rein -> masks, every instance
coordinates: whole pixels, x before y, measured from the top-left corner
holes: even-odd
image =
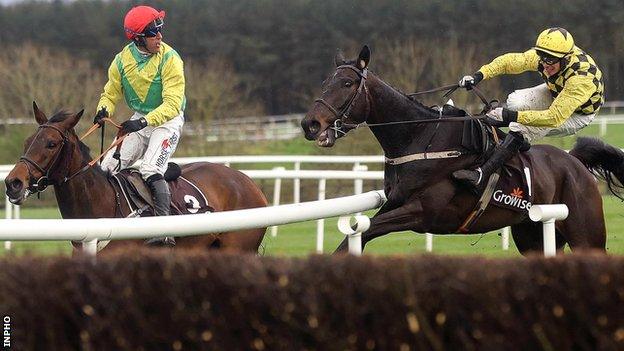
[[[438,118],[433,119],[413,120],[398,121],[378,123],[347,123],[356,100],[365,91],[365,99],[369,101],[369,91],[365,84],[368,74],[367,68],[360,70],[358,67],[348,64],[337,66],[336,72],[341,69],[352,69],[360,78],[359,86],[356,91],[343,103],[342,108],[337,109],[322,98],[315,99],[314,103],[319,103],[326,107],[336,118],[333,125],[326,128],[333,130],[336,138],[347,133],[344,128],[354,129],[360,126],[372,127],[404,124],[413,123],[419,124],[436,123],[435,129],[426,147],[425,152],[412,154],[394,158],[385,157],[385,163],[392,165],[398,165],[418,160],[453,158],[461,156],[461,152],[457,150],[448,150],[436,152],[432,152],[428,151],[432,141],[435,137],[438,129],[439,123],[450,122],[460,122],[472,120],[477,120],[487,118],[484,113],[475,116],[469,115],[465,117],[453,117],[443,118],[442,109],[440,109]],[[444,97],[448,96],[459,88],[459,84],[452,84],[429,90],[408,94],[406,98],[410,99],[414,96],[442,91],[446,91]],[[478,96],[485,105],[483,111],[491,111],[492,105],[485,97],[480,90],[473,86],[471,90]],[[367,105],[369,113],[371,107]]]
[[[441,86],[443,87],[436,88],[429,90],[412,93],[407,95],[409,97],[413,97],[426,94],[443,91],[448,91],[442,96],[445,97],[450,96],[454,92],[460,87],[459,84],[450,84],[452,85]],[[484,110],[489,110],[491,106],[491,103],[484,95],[477,86],[471,86],[473,87],[469,90],[474,92],[479,98],[485,106]]]
[[[68,182],[70,180],[87,170],[94,165],[108,153],[112,149],[116,147],[119,149],[124,139],[126,138],[127,134],[122,134],[121,129],[122,127],[113,120],[109,118],[103,118],[101,121],[110,123],[114,126],[119,130],[117,134],[116,138],[107,149],[101,152],[100,155],[93,159],[89,162],[82,168],[69,177],[65,177],[62,183]],[[80,137],[80,142],[96,130],[101,126],[104,127],[104,124],[96,123],[90,127],[84,135]]]
[[[344,128],[355,129],[361,126],[370,127],[415,123],[416,124],[436,123],[453,122],[461,122],[471,120],[487,118],[485,114],[474,115],[469,115],[465,117],[454,117],[442,118],[442,112],[440,109],[440,117],[435,119],[413,120],[387,122],[379,123],[348,123],[347,121],[358,97],[365,91],[365,97],[368,101],[368,89],[365,84],[368,74],[367,67],[362,70],[353,65],[346,64],[337,67],[336,71],[343,69],[352,69],[360,78],[359,87],[345,102],[339,110],[322,98],[315,99],[314,103],[319,103],[326,107],[336,118],[333,125],[328,128],[335,132],[335,137],[338,138],[340,134],[347,134]],[[447,91],[443,96],[447,97],[459,88],[459,84],[451,84],[429,90],[412,93],[407,95],[408,98],[421,95],[442,91]],[[492,105],[477,87],[473,86],[471,90],[480,98],[484,105],[484,111],[489,111]]]

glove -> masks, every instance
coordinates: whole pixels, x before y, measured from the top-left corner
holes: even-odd
[[[485,122],[490,125],[496,127],[508,127],[511,122],[516,122],[518,115],[517,111],[512,111],[502,107],[498,107],[490,111],[486,114]]]
[[[147,120],[143,117],[139,118],[141,119],[136,119],[134,120],[130,119],[126,121],[121,124],[122,129],[121,129],[124,134],[135,132],[144,128],[148,125]]]
[[[106,109],[106,107],[102,107],[96,114],[93,121],[93,124],[98,124],[101,126],[105,123],[101,120],[104,118],[110,117]]]
[[[499,108],[495,108],[486,113],[486,117],[487,116],[492,119],[499,121],[503,121],[503,117],[502,112],[503,114],[503,108],[501,107],[497,107]]]
[[[462,79],[458,82],[459,87],[463,87],[467,89],[468,90],[470,90],[480,82],[483,78],[483,74],[481,72],[477,72],[472,75],[467,75],[461,78]]]

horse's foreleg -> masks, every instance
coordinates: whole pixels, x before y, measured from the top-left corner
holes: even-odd
[[[362,233],[362,247],[364,248],[367,242],[391,232],[409,230],[413,230],[419,225],[421,221],[422,207],[419,201],[415,201],[394,209],[380,214],[380,213],[371,218],[371,223],[370,228],[366,232]],[[348,240],[346,237],[337,248],[334,253],[342,252],[346,252],[348,248]]]

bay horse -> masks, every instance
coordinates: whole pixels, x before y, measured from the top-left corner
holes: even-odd
[[[33,102],[34,116],[39,126],[36,132],[25,140],[24,154],[5,179],[7,195],[12,203],[21,204],[29,193],[37,192],[36,184],[40,184],[43,177],[47,177],[47,183],[53,184],[59,209],[63,218],[110,218],[127,216],[131,210],[126,202],[116,200],[116,192],[108,178],[108,174],[97,165],[83,169],[91,159],[88,146],[81,142],[74,131],[74,126],[79,122],[84,110],[74,114],[59,112],[49,119]],[[267,206],[267,201],[263,193],[251,179],[242,173],[222,165],[205,162],[198,162],[182,166],[182,176],[196,185],[205,195],[209,205],[216,211],[224,211],[262,207]],[[232,232],[184,237],[178,238],[176,248],[189,249],[207,249],[216,248],[229,251],[244,252],[257,252],[267,228],[259,228]],[[129,245],[142,245],[144,240],[118,240],[110,242],[105,249],[122,247]]]
[[[417,155],[421,158],[398,163],[386,162],[384,169],[384,190],[388,200],[371,219],[370,229],[362,234],[362,246],[371,240],[391,232],[411,230],[418,233],[455,234],[475,207],[481,195],[456,183],[451,176],[454,171],[478,166],[481,155],[466,151],[461,144],[464,123],[457,123],[452,119],[462,119],[425,106],[392,87],[367,70],[371,54],[369,47],[365,45],[356,60],[347,62],[339,52],[335,57],[336,71],[323,82],[321,97],[314,102],[301,123],[306,139],[315,140],[320,147],[330,147],[350,130],[365,122],[381,146],[388,161]],[[550,145],[535,145],[526,152],[533,168],[532,187],[534,204],[567,204],[569,211],[568,219],[556,223],[556,243],[560,251],[566,243],[573,249],[594,249],[605,250],[606,233],[601,196],[594,176],[582,162],[564,151]],[[511,225],[513,238],[519,251],[524,255],[532,251],[543,250],[542,224],[531,222],[526,211],[520,212],[490,205],[465,233],[483,233]],[[444,154],[444,150],[456,150],[455,155],[438,158],[426,155]],[[597,168],[605,166],[598,156],[590,156]],[[337,248],[337,252],[346,251],[346,240]],[[620,172],[620,182],[624,177],[624,172]],[[623,170],[621,162],[615,167]]]

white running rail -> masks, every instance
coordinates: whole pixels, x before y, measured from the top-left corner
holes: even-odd
[[[187,236],[210,233],[215,233],[263,227],[337,216],[364,211],[380,207],[386,199],[382,191],[373,191],[362,194],[321,201],[315,201],[270,207],[180,216],[137,218],[65,219],[61,220],[43,219],[0,220],[0,240],[27,241],[66,240],[80,241],[87,244],[87,252],[94,253],[97,242],[102,240],[141,239],[159,236]]]

